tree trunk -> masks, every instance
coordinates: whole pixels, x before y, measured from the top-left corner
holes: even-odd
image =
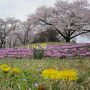
[[[65,38],[66,42],[70,42],[70,38],[66,38],[66,40]]]
[[[4,47],[3,46],[3,42],[0,43],[0,48]]]
[[[3,47],[4,49],[6,46],[6,42],[4,40]]]

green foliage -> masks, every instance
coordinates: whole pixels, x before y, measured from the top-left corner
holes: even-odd
[[[34,49],[33,50],[34,59],[42,59],[44,55],[44,50],[40,50]]]

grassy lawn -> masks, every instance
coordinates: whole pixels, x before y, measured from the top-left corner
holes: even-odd
[[[76,44],[74,43],[70,42],[72,43],[64,42],[43,42],[47,44],[45,45],[65,45]],[[43,43],[31,43],[33,44],[29,44],[24,46],[19,46],[22,47],[26,47],[36,45],[41,45]]]
[[[5,64],[7,64],[12,67],[18,68],[23,72],[21,72],[15,77],[16,83],[14,81],[14,83],[8,80],[11,80],[9,79],[8,79],[9,77],[8,73],[5,77],[5,73],[3,74],[0,70],[0,79],[1,77],[0,86],[0,90],[38,90],[38,89],[39,85],[45,84],[46,89],[45,90],[50,90],[48,89],[49,87],[48,80],[43,78],[41,75],[41,74],[43,70],[49,68],[47,69],[51,68],[59,70],[66,70],[64,69],[71,70],[75,70],[78,74],[80,78],[79,78],[77,82],[74,82],[75,85],[73,86],[76,86],[70,89],[66,89],[69,90],[90,90],[90,84],[89,86],[90,82],[90,59],[75,59],[71,60],[67,59],[49,59],[41,60],[25,59],[0,59],[0,65]],[[63,88],[67,88],[66,87],[64,82],[62,89],[57,88],[57,85],[56,87],[52,87],[55,88],[52,90],[67,90]],[[8,76],[8,78],[4,79],[6,80],[1,79],[6,77],[7,76]],[[37,86],[35,86],[35,83],[37,83]],[[43,90],[45,89],[39,89],[39,90]],[[72,83],[71,84],[72,86]]]

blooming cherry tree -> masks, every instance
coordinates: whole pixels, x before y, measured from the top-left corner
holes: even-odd
[[[50,27],[57,31],[62,38],[63,36],[63,40],[64,38],[66,42],[70,42],[70,40],[80,35],[86,34],[86,33],[90,32],[89,28],[90,20],[90,8],[89,8],[90,6],[87,0],[76,0],[72,2],[65,1],[59,0],[57,0],[54,6],[55,7],[49,7],[43,6],[38,8],[35,14],[29,16],[28,20],[32,20],[32,22],[38,26],[45,27],[43,28],[48,28]]]

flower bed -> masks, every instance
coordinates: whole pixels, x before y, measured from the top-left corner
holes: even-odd
[[[44,57],[56,57],[60,58],[71,57],[75,57],[80,56],[81,57],[86,56],[90,56],[90,43],[86,43],[84,44],[80,44],[66,45],[48,45],[45,50],[44,53]],[[31,47],[27,48],[23,47],[25,48],[1,48],[0,51],[0,58],[26,58],[33,57],[33,49]]]

